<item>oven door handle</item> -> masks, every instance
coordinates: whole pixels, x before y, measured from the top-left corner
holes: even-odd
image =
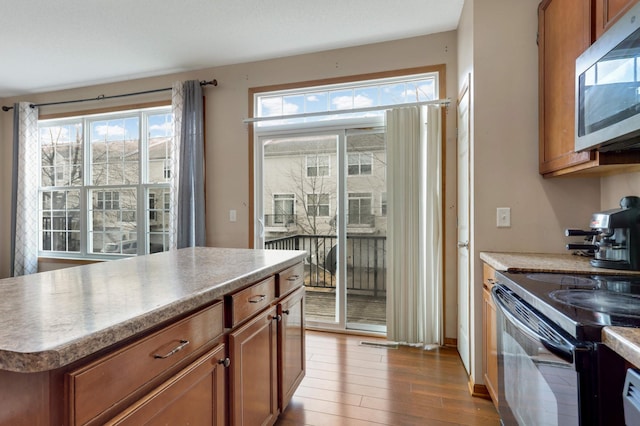
[[[511,311],[507,305],[503,302],[502,297],[506,297],[499,293],[505,293],[507,297],[514,297],[505,291],[503,286],[497,284],[492,289],[492,293],[493,299],[503,314],[523,332],[534,340],[541,342],[546,349],[570,364],[574,364],[574,348],[577,346],[559,333],[547,323],[546,323],[549,328],[548,332],[559,341],[552,341],[538,333]],[[534,317],[539,321],[545,322],[537,313],[530,309],[525,304],[520,307],[526,309],[529,315]]]

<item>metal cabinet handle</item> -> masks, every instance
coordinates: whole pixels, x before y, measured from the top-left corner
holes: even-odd
[[[164,355],[156,354],[154,354],[154,358],[157,359],[165,359],[171,356],[185,348],[190,342],[187,340],[180,340],[180,344],[173,349],[171,351]]]
[[[290,314],[290,311],[288,310],[283,310],[283,312],[281,313],[288,315]]]
[[[223,367],[227,368],[229,367],[231,362],[229,358],[228,357],[223,359],[218,360],[218,364],[222,365]]]
[[[271,316],[271,320],[278,322],[282,319],[282,316],[281,315],[277,315],[272,317]]]
[[[255,295],[257,296],[253,296],[248,299],[249,303],[259,303],[265,300],[266,296],[267,295]]]
[[[301,277],[298,275],[293,275],[288,278],[287,277],[287,281],[291,281],[289,282],[295,281]]]

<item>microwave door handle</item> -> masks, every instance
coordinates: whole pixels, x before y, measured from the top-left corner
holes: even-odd
[[[558,339],[562,340],[566,344],[561,344],[558,342],[554,342],[549,340],[535,331],[528,325],[519,319],[506,305],[501,299],[500,291],[504,291],[499,284],[492,287],[492,292],[493,300],[500,309],[503,314],[523,332],[529,336],[533,340],[540,341],[545,348],[568,363],[573,364],[574,360],[573,345],[568,340],[552,329],[551,331],[556,335]],[[536,319],[541,320],[533,311],[529,311]]]

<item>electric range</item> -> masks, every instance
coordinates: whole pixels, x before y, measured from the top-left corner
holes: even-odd
[[[640,275],[590,275],[555,273],[518,273],[500,272],[497,277],[497,281],[506,286],[521,298],[576,339],[599,342],[602,327],[607,325],[633,327],[640,327]]]

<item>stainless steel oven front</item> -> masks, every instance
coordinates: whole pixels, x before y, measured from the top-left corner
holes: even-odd
[[[591,412],[593,405],[588,402],[592,394],[590,377],[593,348],[593,344],[578,341],[561,329],[505,286],[497,284],[492,291],[497,308],[499,399],[499,411],[503,425],[590,425],[594,417]]]

